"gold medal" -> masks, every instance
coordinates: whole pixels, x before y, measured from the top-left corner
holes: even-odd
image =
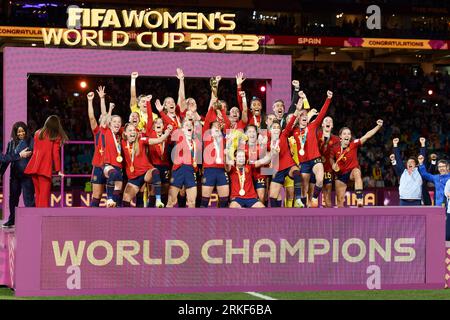
[[[131,172],[134,172],[135,168],[134,170],[134,166],[131,166],[130,169]]]
[[[122,156],[120,155],[118,155],[116,159],[117,162],[121,163],[123,160]]]
[[[242,189],[239,191],[239,195],[242,196],[246,195],[245,194],[245,190],[243,189]]]

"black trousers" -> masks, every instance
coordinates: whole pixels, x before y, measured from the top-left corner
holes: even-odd
[[[15,224],[15,208],[18,206],[21,193],[23,192],[23,197],[24,203],[26,207],[34,207],[35,205],[34,192],[34,188],[33,183],[31,177],[25,176],[21,177],[10,177],[10,193],[9,202],[10,214],[8,222]]]

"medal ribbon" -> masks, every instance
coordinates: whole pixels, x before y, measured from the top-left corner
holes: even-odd
[[[259,122],[258,124],[257,118],[254,114],[253,116],[254,124],[258,129],[260,125]]]
[[[194,164],[195,162],[195,156],[196,152],[195,143],[192,139],[185,138],[187,139],[188,146],[190,150],[191,156],[191,164]]]
[[[240,190],[244,190],[245,192],[244,188],[245,180],[246,180],[245,175],[245,167],[240,168],[237,168],[238,177],[240,186]],[[241,170],[242,168],[242,173],[241,175]]]
[[[113,137],[116,148],[118,155],[119,157],[121,154],[121,147],[119,143],[118,144],[116,136],[112,131],[112,129],[110,129]]]
[[[220,152],[221,154],[220,146],[220,142],[217,138],[213,138],[214,146],[216,157],[216,163],[218,162],[218,158],[220,161]]]
[[[134,166],[135,150],[134,145],[135,144],[131,145],[131,167],[135,167]],[[127,142],[127,148],[130,153],[130,145],[128,141]]]
[[[308,128],[306,127],[303,136],[300,132],[300,141],[301,147],[300,145],[301,150],[304,150],[304,148],[306,141],[308,132]]]

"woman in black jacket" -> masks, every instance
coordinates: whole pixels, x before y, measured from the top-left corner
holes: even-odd
[[[22,157],[18,158],[17,155],[22,154],[24,150],[32,151],[33,147],[33,138],[30,134],[28,126],[23,122],[16,122],[13,126],[11,134],[11,141],[8,143],[6,155],[10,156],[10,161],[5,161],[1,163],[0,170],[2,176],[11,162],[10,181],[10,186],[9,205],[10,213],[8,221],[2,226],[8,228],[13,227],[15,223],[15,209],[19,203],[20,194],[23,192],[23,199],[26,207],[34,207],[35,204],[33,183],[31,178],[23,173],[30,159],[29,157]]]

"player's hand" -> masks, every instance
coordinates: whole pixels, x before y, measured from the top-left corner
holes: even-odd
[[[260,145],[266,145],[268,142],[268,137],[263,135],[258,135],[258,141]]]
[[[219,101],[217,99],[215,103],[214,101],[214,105],[213,105],[216,111],[218,111],[222,110],[222,103]]]
[[[242,84],[245,80],[244,75],[242,72],[239,72],[236,76],[236,82],[238,87],[242,85]]]
[[[437,160],[437,155],[434,153],[430,155],[430,159],[433,161]]]
[[[318,111],[314,108],[310,110],[308,114],[308,117],[311,118],[314,116],[318,115]]]
[[[247,97],[246,96],[246,95],[245,91],[239,91],[239,95],[243,98]]]
[[[397,147],[399,142],[399,138],[394,138],[393,141],[393,146],[396,147]]]
[[[146,97],[145,95],[145,100],[146,102],[149,101],[147,102],[151,101],[152,97],[152,95],[148,95]]]
[[[299,95],[300,98],[305,99],[306,97],[305,93],[303,91],[299,91],[298,95]]]
[[[419,140],[422,147],[425,147],[426,142],[426,138],[422,137],[420,137]]]
[[[176,71],[177,72],[176,77],[180,80],[184,80],[184,73],[182,69],[181,68],[177,68]]]
[[[105,86],[100,86],[99,85],[98,90],[96,90],[97,93],[101,99],[105,98],[106,93],[105,92]]]
[[[393,154],[392,153],[389,157],[391,161],[395,161],[395,155]]]
[[[215,79],[217,83],[217,85],[220,81],[222,79],[220,75],[219,75],[215,77]]]
[[[270,152],[271,152],[272,155],[275,155],[279,153],[280,152],[280,148],[278,145],[277,147],[271,148]]]
[[[335,162],[332,166],[332,169],[336,172],[340,171],[339,165],[336,163]]]
[[[160,113],[163,112],[164,107],[161,104],[159,99],[158,98],[155,102],[155,105],[159,113],[160,111]]]
[[[26,148],[19,153],[20,158],[27,158],[31,156],[32,155],[32,151],[31,151],[27,148]]]
[[[383,120],[379,119],[380,120],[377,120],[376,124],[377,122],[377,126],[382,127],[383,125]]]
[[[115,106],[115,104],[111,102],[109,105],[109,110],[110,108],[111,112],[114,110]]]
[[[64,177],[64,173],[63,173],[60,171],[58,171],[58,176],[63,177]]]
[[[419,165],[422,165],[424,162],[424,156],[423,155],[419,155],[418,158]]]
[[[166,129],[165,132],[166,135],[170,134],[173,130],[173,126],[170,124],[168,124]]]
[[[294,87],[295,88],[299,88],[300,86],[299,81],[298,80],[294,80],[293,79],[292,84]]]
[[[89,92],[87,95],[88,100],[91,101],[93,100],[95,95],[94,92]]]
[[[137,79],[138,77],[138,72],[132,72],[131,75],[131,79]]]
[[[330,100],[332,98],[333,94],[333,92],[329,90],[327,92],[327,96]]]

